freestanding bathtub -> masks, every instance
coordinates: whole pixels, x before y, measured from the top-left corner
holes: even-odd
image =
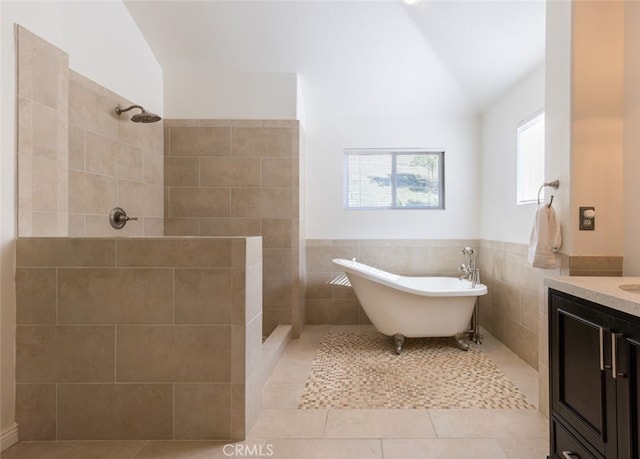
[[[473,287],[471,281],[454,277],[410,277],[389,273],[353,260],[333,259],[333,263],[341,268],[346,274],[362,307],[376,329],[386,335],[394,337],[396,352],[400,354],[405,337],[444,337],[455,336],[467,330],[473,314],[477,297],[487,293],[487,287],[481,283]],[[459,341],[461,348],[466,350],[469,346]]]

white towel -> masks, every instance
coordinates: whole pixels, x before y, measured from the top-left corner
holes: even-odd
[[[559,251],[562,241],[560,223],[557,217],[555,210],[547,204],[542,204],[537,210],[530,238],[530,242],[528,256],[529,261],[533,267],[545,269],[552,269],[556,267],[555,253]]]

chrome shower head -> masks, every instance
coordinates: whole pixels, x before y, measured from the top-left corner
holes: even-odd
[[[146,123],[150,123],[155,122],[161,120],[160,116],[150,112],[148,112],[141,106],[137,105],[133,105],[126,108],[121,108],[118,105],[115,110],[116,114],[119,115],[130,110],[134,108],[138,108],[141,110],[141,114],[136,114],[131,117],[131,121],[135,122]]]
[[[473,248],[466,246],[468,247],[464,247],[463,251],[461,252],[465,255],[471,255],[475,253],[475,250]]]

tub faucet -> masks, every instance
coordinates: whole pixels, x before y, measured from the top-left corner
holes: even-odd
[[[470,247],[465,247],[462,252],[466,257],[466,263],[461,264],[458,268],[458,271],[462,273],[461,279],[468,279],[472,284],[471,288],[475,288],[478,282],[480,282],[479,277],[479,270],[476,266],[476,257],[475,250]]]

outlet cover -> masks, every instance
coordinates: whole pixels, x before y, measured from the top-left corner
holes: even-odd
[[[595,207],[579,207],[579,231],[591,231],[595,230]]]

